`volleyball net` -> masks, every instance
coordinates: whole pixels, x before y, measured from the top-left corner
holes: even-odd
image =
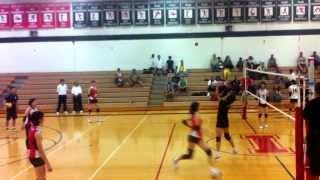
[[[247,113],[250,106],[250,109],[257,109],[258,104],[261,102],[270,109],[270,111],[279,113],[283,116],[292,121],[294,129],[295,138],[296,170],[296,180],[301,180],[310,179],[311,176],[306,167],[308,167],[306,158],[305,154],[304,141],[304,133],[306,128],[305,124],[303,120],[302,112],[308,98],[312,98],[308,96],[308,89],[312,89],[310,85],[310,80],[303,76],[299,76],[291,74],[285,74],[265,71],[257,69],[249,68],[245,60],[243,71],[243,92],[242,97],[243,109],[242,116],[245,121],[248,117]],[[295,84],[296,95],[298,96],[295,103],[289,101],[290,97],[288,97],[289,93],[289,87],[293,84]],[[266,91],[269,97],[262,99],[258,92],[261,84],[266,84]],[[270,99],[276,97],[276,94],[280,96],[280,102]],[[296,104],[291,108],[291,112],[289,109],[292,104]],[[254,104],[252,105],[252,100]],[[313,63],[312,61],[309,63]]]

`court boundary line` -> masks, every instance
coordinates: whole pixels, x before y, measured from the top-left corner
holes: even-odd
[[[145,115],[139,122],[129,133],[121,142],[107,157],[102,163],[88,178],[88,180],[93,180],[97,175],[103,168],[114,156],[121,148],[123,145],[127,143],[127,142],[140,126],[145,122],[148,117],[148,115]]]
[[[66,146],[67,146],[77,140],[82,137],[96,127],[97,126],[92,126],[87,129],[87,130],[80,134],[80,136],[77,136],[67,141],[63,144],[47,154],[47,157],[53,156],[52,155]],[[10,178],[10,180],[14,180],[18,177],[22,175],[22,174],[26,172],[34,166],[30,165],[25,168],[21,170],[16,174]]]
[[[278,161],[281,166],[291,178],[292,180],[296,180],[296,179],[293,174],[292,174],[284,163],[280,160],[278,156],[274,156],[277,161]]]
[[[156,175],[155,180],[158,180],[160,176],[163,165],[164,162],[168,151],[169,146],[171,143],[173,135],[176,125],[176,123],[173,123],[169,136],[166,147],[165,148],[164,155],[163,153],[162,157],[158,170]]]

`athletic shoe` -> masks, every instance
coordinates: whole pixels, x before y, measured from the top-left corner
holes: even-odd
[[[66,111],[63,112],[65,113],[63,114],[68,115],[68,112]]]
[[[173,164],[173,166],[176,170],[178,167],[178,159],[176,158],[174,158],[172,162]]]
[[[264,128],[268,128],[269,127],[266,123],[264,126]]]
[[[75,115],[76,113],[76,111],[72,111],[72,114]]]
[[[238,152],[236,148],[233,148],[232,152],[234,155],[238,154]]]
[[[58,112],[56,112],[56,116],[59,116],[61,114]]]
[[[265,127],[261,125],[260,124],[259,129],[263,129]]]
[[[215,157],[215,159],[217,159],[221,158],[222,154],[221,156],[221,152],[216,152]]]
[[[83,114],[83,111],[81,109],[80,114]]]

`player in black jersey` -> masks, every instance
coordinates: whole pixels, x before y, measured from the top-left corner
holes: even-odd
[[[217,117],[216,130],[216,149],[217,151],[216,158],[220,158],[221,156],[220,150],[221,146],[221,138],[223,134],[225,138],[230,143],[233,149],[233,154],[237,154],[234,143],[230,135],[229,128],[229,120],[228,115],[231,104],[235,101],[236,97],[236,93],[232,88],[231,84],[228,81],[225,86],[220,87],[219,100],[219,104]]]

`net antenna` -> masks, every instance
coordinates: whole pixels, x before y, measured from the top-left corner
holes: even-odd
[[[295,122],[295,139],[296,161],[296,180],[305,180],[305,165],[304,150],[303,146],[304,142],[304,126],[302,113],[302,109],[304,108],[306,100],[306,82],[308,78],[299,75],[295,77],[299,87],[298,90],[298,94],[303,98],[299,97],[298,100],[297,106],[295,109],[295,116],[292,116],[282,110],[267,102],[266,104],[273,109],[274,109],[291,120]],[[290,74],[286,74],[264,71],[257,70],[248,68],[247,64],[247,60],[244,60],[243,65],[244,87],[244,96],[251,96],[256,99],[260,99],[259,97],[248,90],[248,83],[247,83],[250,78],[247,72],[251,72],[259,74],[264,74],[270,76],[278,76],[291,79],[293,76]],[[243,109],[244,113],[248,112],[246,102]],[[245,113],[242,117],[248,117]],[[302,89],[302,94],[301,92]]]

